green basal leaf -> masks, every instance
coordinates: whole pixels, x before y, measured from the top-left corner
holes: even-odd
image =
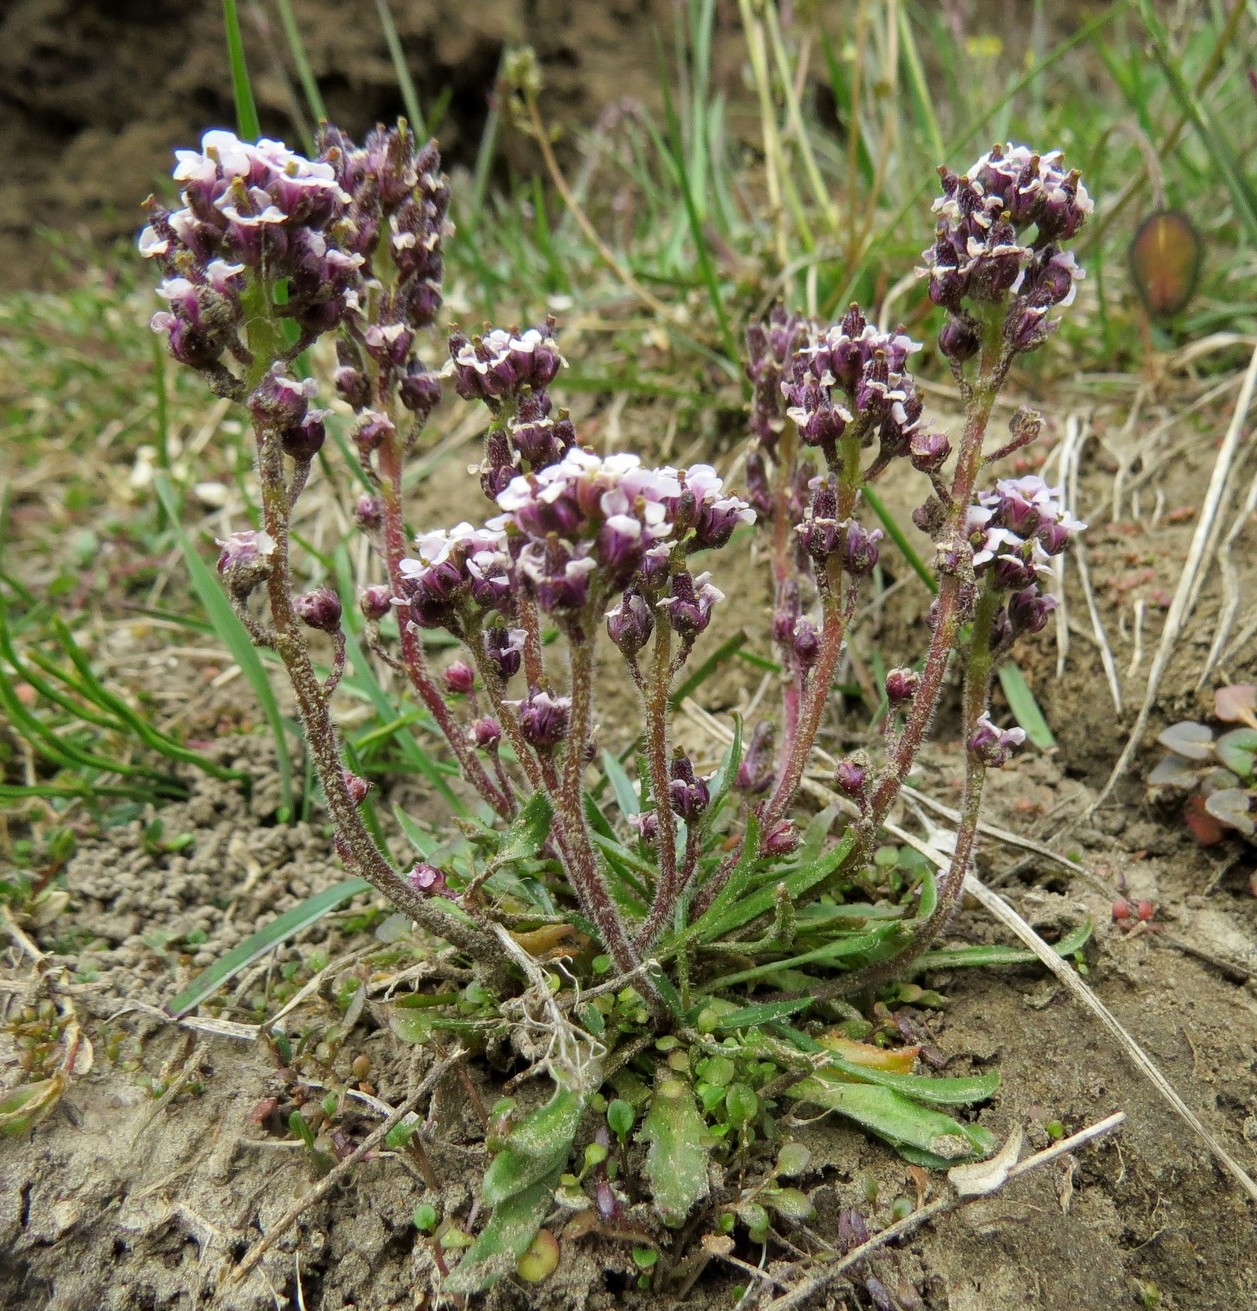
[[[1020,965],[1037,961],[1036,955],[1028,950],[1007,946],[977,946],[958,948],[944,948],[926,952],[905,966],[905,973],[917,973],[928,969]],[[1093,923],[1088,919],[1055,944],[1054,949],[1060,956],[1068,958],[1082,948],[1090,938],[1093,931]]]
[[[897,944],[900,932],[900,924],[892,923],[868,933],[843,936],[807,952],[718,977],[709,981],[707,986],[715,990],[770,977],[784,970],[795,969],[803,965],[833,963],[848,956],[873,953],[889,939]]]
[[[994,1070],[984,1075],[963,1077],[938,1077],[896,1073],[879,1070],[848,1061],[836,1054],[831,1054],[829,1068],[854,1080],[895,1090],[918,1101],[936,1105],[966,1105],[987,1100],[994,1095],[1000,1084],[999,1072]],[[823,1072],[816,1076],[818,1081],[829,1083]]]
[[[394,804],[393,814],[401,830],[423,860],[431,860],[439,845],[437,838],[422,827],[401,809],[400,805]]]
[[[1013,661],[1009,660],[999,666],[998,673],[1002,689],[1007,699],[1014,718],[1033,744],[1044,751],[1057,746],[1054,737],[1040,707],[1021,670]]]
[[[59,1072],[50,1077],[12,1089],[0,1096],[0,1136],[15,1137],[26,1132],[53,1109],[68,1085],[68,1078]]]
[[[498,1280],[514,1272],[519,1260],[530,1246],[552,1205],[554,1190],[562,1169],[556,1168],[551,1174],[522,1189],[495,1207],[484,1228],[468,1248],[458,1266],[441,1285],[441,1292],[452,1295],[469,1294],[482,1291]]]
[[[571,1090],[559,1089],[546,1104],[530,1113],[510,1131],[504,1147],[494,1157],[484,1177],[481,1194],[484,1204],[494,1207],[562,1169],[566,1165],[585,1104],[583,1097]]]
[[[714,819],[722,808],[730,793],[742,760],[742,738],[743,726],[741,717],[735,713],[732,717],[733,723],[733,739],[710,786],[710,800],[705,817],[705,825],[708,831]]]
[[[697,941],[710,941],[719,935],[721,922],[745,891],[759,863],[757,852],[759,827],[757,817],[751,814],[748,820],[742,855],[725,884],[706,911],[683,934],[668,942],[668,948],[673,949],[679,944]]]
[[[783,1019],[807,1009],[814,1001],[811,995],[786,1001],[772,1002],[755,1004],[740,1008],[721,1017],[714,1027],[715,1031],[727,1031],[745,1028],[752,1028]]]
[[[510,825],[492,862],[496,869],[514,862],[533,858],[539,853],[549,834],[553,813],[549,802],[544,793],[536,792],[529,800]]]
[[[638,1138],[649,1144],[646,1162],[646,1175],[651,1187],[655,1209],[666,1225],[675,1227],[683,1223],[695,1203],[707,1194],[709,1186],[708,1161],[713,1145],[713,1139],[697,1107],[691,1087],[675,1077],[669,1066],[661,1065],[657,1071],[650,1109]]]
[[[831,849],[815,860],[778,875],[771,883],[744,897],[718,917],[711,931],[705,934],[703,939],[708,941],[721,936],[773,910],[777,882],[784,883],[792,898],[797,901],[802,894],[834,873],[844,862],[854,842],[854,834],[846,833]],[[748,829],[747,847],[753,852]]]
[[[1214,745],[1215,754],[1222,765],[1242,779],[1249,780],[1253,777],[1257,763],[1257,729],[1242,727],[1227,732],[1218,738]]]
[[[841,812],[837,806],[831,806],[822,810],[812,817],[805,830],[796,857],[796,864],[801,865],[808,865],[821,858],[826,842],[830,835],[835,819]]]
[[[792,1086],[784,1093],[787,1097],[838,1112],[902,1151],[907,1149],[919,1154],[912,1157],[939,1168],[989,1154],[995,1146],[994,1136],[982,1126],[960,1122],[940,1112],[921,1106],[911,1098],[891,1088],[870,1083],[848,1083],[809,1077]]]

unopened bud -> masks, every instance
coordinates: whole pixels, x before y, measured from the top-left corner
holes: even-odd
[[[378,622],[388,615],[391,608],[391,590],[387,585],[378,584],[367,587],[361,595],[359,602],[360,609],[365,618],[373,622]]]
[[[470,666],[464,662],[458,661],[449,666],[445,672],[444,678],[446,690],[452,694],[463,695],[471,693],[474,689],[475,677],[474,672]]]
[[[334,591],[327,587],[320,587],[295,598],[293,603],[295,614],[308,626],[317,630],[332,633],[339,630],[342,610],[340,600]]]

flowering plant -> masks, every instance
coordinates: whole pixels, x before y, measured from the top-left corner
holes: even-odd
[[[419,145],[404,124],[355,144],[326,127],[315,160],[217,131],[177,157],[181,207],[155,204],[139,245],[166,273],[154,325],[175,357],[248,409],[256,436],[263,528],[224,539],[218,571],[255,644],[275,649],[287,669],[343,859],[410,917],[465,955],[503,1008],[522,990],[550,1036],[544,1059],[560,1088],[552,1101],[505,1134],[484,1186],[495,1216],[459,1270],[468,1289],[537,1231],[609,1052],[621,1066],[635,1055],[625,1034],[667,1030],[707,1057],[694,1085],[702,1107],[742,1141],[775,1096],[802,1096],[854,1116],[919,1161],[936,1164],[988,1148],[986,1131],[927,1110],[904,1117],[919,1084],[955,1084],[953,1103],[990,1095],[982,1080],[879,1080],[860,1042],[829,1048],[784,1022],[900,974],[946,924],[973,856],[983,779],[1025,736],[994,724],[988,709],[992,666],[1021,636],[1041,630],[1055,602],[1043,587],[1052,563],[1082,526],[1039,477],[984,481],[989,466],[1038,437],[1039,416],[1018,410],[1006,443],[987,450],[987,422],[1014,359],[1044,341],[1083,274],[1063,247],[1092,209],[1078,175],[1023,147],[993,150],[960,177],[943,169],[937,233],[922,271],[947,318],[939,339],[967,408],[958,443],[930,428],[908,362],[919,343],[876,327],[856,305],[830,326],[779,311],[747,333],[752,399],[746,497],[730,492],[712,466],[650,468],[632,453],[593,454],[549,393],[563,366],[553,324],[450,335],[445,368],[429,371],[418,351],[439,310],[449,194],[433,145]],[[326,436],[316,381],[298,376],[297,357],[327,334],[337,342],[333,387],[354,414],[351,438],[368,488],[354,513],[378,560],[379,578],[357,598],[375,657],[404,673],[480,805],[477,842],[400,867],[363,822],[367,783],[345,766],[332,701],[345,667],[344,600],[328,585],[294,596],[291,518]],[[842,802],[802,828],[799,798],[851,621],[881,549],[882,531],[862,523],[863,488],[903,460],[928,484],[914,521],[933,538],[939,583],[922,660],[890,670],[883,688],[893,715],[880,761],[858,752],[837,762],[832,785]],[[719,604],[719,554],[749,529],[768,535],[773,591],[771,630],[782,669],[780,713],[741,735],[709,776],[673,741],[673,689]],[[885,910],[849,902],[939,705],[953,663],[963,670],[964,798],[952,865],[936,879],[925,871]],[[490,415],[478,480],[492,508],[481,524],[407,529],[402,478],[446,381]],[[671,1062],[659,1070],[642,1135],[656,1211],[677,1223],[704,1193],[712,1137]],[[597,721],[598,647],[604,635],[641,698],[640,776],[605,758],[620,814],[609,816],[588,790]],[[558,1004],[533,955],[567,935],[570,987]],[[461,647],[461,657],[438,672],[424,637],[440,629]],[[610,1224],[624,1201],[602,1176],[596,1205]],[[309,630],[331,638],[330,672],[316,672]],[[865,1078],[882,1101],[851,1099],[850,1078]],[[715,1051],[732,1072],[705,1077]]]

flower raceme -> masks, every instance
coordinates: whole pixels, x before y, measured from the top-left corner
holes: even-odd
[[[604,458],[574,446],[559,462],[511,480],[495,497],[501,513],[479,530],[466,523],[416,538],[417,556],[400,562],[408,590],[399,600],[409,605],[415,623],[462,630],[471,609],[512,616],[520,591],[533,598],[542,611],[557,618],[578,616],[603,607],[614,593],[628,590],[634,598],[616,608],[615,615],[630,614],[644,645],[654,621],[639,612],[648,593],[658,606],[669,607],[673,625],[704,628],[713,602],[720,597],[705,575],[692,581],[682,563],[689,552],[725,545],[737,524],[754,522],[754,510],[727,491],[711,466],[697,465],[685,470],[645,467],[636,455],[614,454]],[[671,595],[661,594],[671,581]]]

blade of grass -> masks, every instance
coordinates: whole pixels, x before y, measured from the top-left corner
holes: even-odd
[[[896,545],[912,569],[922,580],[932,593],[938,592],[938,584],[932,572],[918,554],[898,523],[877,494],[871,487],[865,486],[862,495],[882,523],[886,533]]]
[[[236,0],[223,0],[223,10],[228,54],[237,124],[241,138],[250,142],[257,141],[261,134],[261,129],[247,66]]]
[[[669,697],[670,704],[674,709],[687,697],[691,696],[723,663],[735,656],[750,636],[745,630],[732,635],[720,644],[675,690]]]
[[[316,122],[327,122],[327,111],[309,61],[307,52],[289,0],[275,0],[290,53],[309,109]]]
[[[198,976],[164,1007],[173,1018],[181,1018],[211,996],[230,980],[262,956],[316,922],[345,901],[371,888],[370,884],[358,877],[342,881],[303,901],[239,944]]]
[[[1155,56],[1183,113],[1188,117],[1231,194],[1238,217],[1247,229],[1251,240],[1257,239],[1257,195],[1249,181],[1245,170],[1236,159],[1205,105],[1184,77],[1170,47],[1166,30],[1148,0],[1138,0],[1138,7]],[[1243,0],[1234,0],[1236,7],[1243,7]]]
[[[1000,683],[1016,721],[1035,745],[1043,750],[1055,748],[1056,743],[1050,728],[1020,668],[1012,661],[1006,661],[999,666],[998,671]]]
[[[293,769],[284,720],[264,666],[244,626],[234,612],[217,579],[202,560],[181,523],[179,503],[170,479],[159,473],[154,480],[154,486],[171,524],[195,590],[218,635],[241,670],[252,688],[268,724],[275,747],[281,786],[280,822],[287,822],[294,813]]]
[[[409,122],[417,138],[421,140],[428,135],[426,121],[421,110],[416,89],[408,68],[398,32],[387,0],[376,0],[377,11]]]

